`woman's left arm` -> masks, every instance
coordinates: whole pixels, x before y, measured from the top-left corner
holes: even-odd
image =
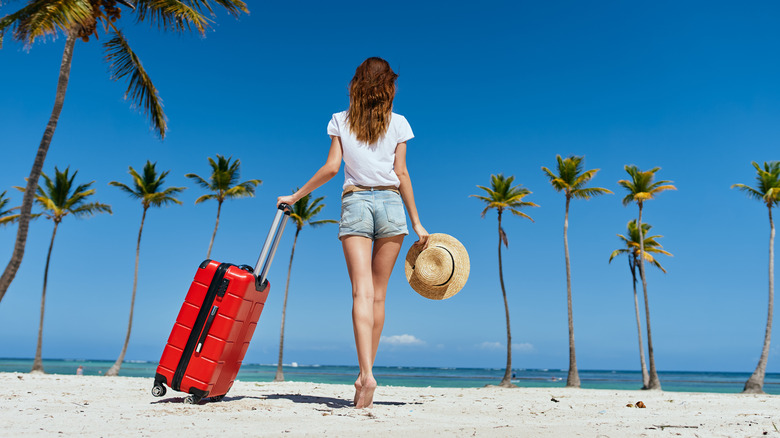
[[[399,190],[407,210],[413,229],[418,236],[418,241],[414,244],[426,246],[429,234],[421,224],[415,203],[411,180],[409,174],[406,163],[406,142],[397,144],[395,155],[394,170],[400,181]]]

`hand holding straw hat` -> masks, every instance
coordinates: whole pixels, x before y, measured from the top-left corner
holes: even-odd
[[[405,273],[410,286],[423,297],[431,299],[440,300],[452,297],[460,291],[467,281],[470,268],[470,261],[465,247],[454,237],[441,233],[430,234],[426,245],[412,245],[407,254],[405,264]]]

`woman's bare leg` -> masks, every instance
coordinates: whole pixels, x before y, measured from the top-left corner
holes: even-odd
[[[385,310],[384,306],[388,282],[405,236],[401,235],[377,240],[371,250],[371,240],[358,236],[348,236],[342,239],[343,246],[353,290],[353,321],[360,373],[355,383],[356,392],[354,400],[355,406],[360,408],[371,407],[376,384],[372,370],[378,347],[384,322]],[[370,337],[368,344],[366,337]]]
[[[383,328],[385,317],[385,301],[388,284],[390,276],[394,267],[404,239],[404,235],[401,235],[377,240],[374,243],[372,263],[372,273],[374,292],[374,321],[372,337],[373,346],[372,357],[372,367],[375,360]]]
[[[373,315],[373,306],[374,294],[371,262],[372,258],[372,239],[360,236],[347,236],[341,239],[346,262],[352,286],[353,306],[352,310],[353,326],[360,373],[356,387],[356,407],[366,407],[360,403],[360,396],[366,387],[377,386],[372,371],[373,353],[374,349],[372,343],[374,320]]]

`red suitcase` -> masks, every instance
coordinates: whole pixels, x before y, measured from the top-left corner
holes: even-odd
[[[185,403],[199,403],[203,398],[210,397],[212,401],[220,401],[230,389],[239,370],[267,298],[270,288],[266,276],[290,213],[290,207],[283,203],[277,212],[255,268],[245,265],[240,266],[208,260],[204,261],[197,270],[161,357],[156,373],[152,394],[158,398],[166,393],[165,385],[175,390],[191,394],[185,398]]]

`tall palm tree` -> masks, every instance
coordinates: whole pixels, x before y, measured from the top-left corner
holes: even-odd
[[[138,271],[141,239],[147,210],[151,207],[159,207],[172,203],[181,205],[181,201],[176,199],[176,195],[186,189],[185,187],[176,187],[162,188],[165,178],[170,171],[165,171],[157,175],[156,164],[147,161],[143,169],[143,175],[139,174],[131,165],[128,169],[133,181],[133,188],[117,181],[112,181],[108,184],[119,188],[134,199],[138,199],[142,202],[143,211],[137,241],[133,285],[129,319],[126,337],[120,354],[117,360],[106,373],[107,376],[114,376],[118,374],[128,347],[132,326],[134,305],[136,295],[138,279]]]
[[[189,173],[184,176],[193,180],[201,187],[214,193],[203,195],[194,201],[196,205],[207,200],[216,199],[218,203],[218,207],[215,227],[210,242],[206,258],[209,259],[216,234],[218,229],[221,207],[225,199],[232,198],[253,197],[255,193],[255,187],[263,182],[258,179],[254,179],[239,183],[240,173],[240,160],[238,159],[231,163],[231,158],[226,159],[222,156],[218,154],[216,163],[212,158],[208,158],[209,163],[212,168],[212,173],[208,181],[196,174]]]
[[[311,194],[307,194],[296,202],[292,207],[290,217],[294,222],[296,226],[296,230],[289,263],[287,280],[283,304],[283,310],[281,322],[279,354],[277,369],[274,381],[284,381],[283,370],[283,350],[286,310],[293,258],[299,234],[303,227],[307,224],[316,227],[324,224],[335,223],[339,222],[330,219],[322,220],[313,220],[326,205],[320,203],[325,197],[320,197],[315,199],[309,204],[311,200]]]
[[[635,219],[628,222],[628,237],[618,234],[618,237],[625,243],[625,248],[621,248],[612,252],[609,259],[610,264],[613,258],[621,254],[626,254],[628,257],[628,261],[632,279],[635,309],[635,314],[637,323],[640,358],[641,369],[643,380],[643,389],[647,389],[649,384],[649,376],[646,363],[643,344],[641,322],[637,294],[637,277],[636,273],[638,261],[640,254],[640,234],[637,226],[637,222]],[[666,274],[666,271],[652,254],[661,254],[672,256],[672,254],[662,249],[662,245],[655,240],[663,236],[658,235],[654,236],[647,236],[647,234],[652,227],[650,224],[642,223],[642,230],[645,260],[658,268]]]
[[[66,216],[71,215],[77,218],[87,217],[99,213],[105,212],[112,213],[110,205],[93,202],[86,203],[86,200],[95,193],[95,189],[90,188],[94,181],[76,186],[73,183],[78,171],[69,176],[69,167],[62,173],[55,166],[55,176],[54,181],[44,173],[40,174],[45,180],[44,187],[38,186],[37,191],[36,202],[45,212],[34,214],[30,218],[36,218],[42,216],[53,221],[54,225],[46,260],[44,273],[36,354],[31,372],[40,373],[44,372],[42,360],[42,339],[45,303],[47,288],[48,274],[53,246],[55,238],[59,225]],[[20,214],[9,216],[14,221],[18,221]],[[22,192],[26,189],[21,187],[14,187]]]
[[[557,174],[546,167],[541,168],[549,179],[551,184],[556,191],[565,193],[565,200],[564,241],[565,263],[567,287],[568,324],[569,338],[569,368],[566,387],[581,387],[576,362],[573,321],[570,259],[568,241],[568,222],[570,201],[574,198],[587,200],[595,196],[614,193],[607,189],[598,187],[590,188],[584,186],[595,176],[599,169],[593,169],[584,171],[583,166],[584,157],[571,156],[564,159],[557,154]]]
[[[637,227],[639,231],[640,255],[638,261],[639,270],[643,288],[648,344],[649,370],[649,381],[646,389],[662,389],[658,376],[655,364],[652,338],[647,285],[644,266],[645,254],[642,221],[643,206],[645,201],[653,199],[658,194],[667,190],[676,190],[676,186],[670,185],[671,181],[665,180],[654,182],[655,174],[661,167],[656,167],[647,171],[641,171],[636,165],[626,165],[625,169],[631,179],[618,181],[618,184],[625,188],[629,193],[621,201],[625,207],[632,202],[636,202],[639,210],[637,222]]]
[[[750,197],[764,203],[768,209],[770,228],[769,253],[769,287],[768,316],[762,352],[757,367],[746,383],[743,392],[748,393],[763,393],[763,386],[769,351],[772,326],[773,312],[774,278],[774,244],[775,230],[772,215],[772,208],[780,203],[780,161],[764,162],[763,169],[755,162],[751,162],[757,172],[757,184],[755,188],[742,184],[734,184],[731,188],[737,188],[745,193]]]
[[[480,215],[484,218],[489,209],[496,209],[498,218],[498,255],[499,277],[505,308],[507,327],[507,363],[505,373],[499,386],[509,387],[516,386],[511,383],[511,335],[509,311],[507,297],[503,277],[501,245],[508,247],[507,235],[502,226],[502,215],[505,209],[517,216],[523,217],[533,221],[531,217],[518,210],[524,207],[538,207],[538,205],[531,202],[523,201],[524,197],[532,193],[531,191],[518,185],[513,187],[514,176],[506,177],[501,174],[491,176],[491,187],[476,186],[486,192],[485,196],[475,195],[469,195],[485,202],[487,205]]]
[[[160,137],[164,138],[166,131],[166,119],[157,90],[118,25],[123,11],[127,14],[132,14],[137,22],[147,21],[161,30],[180,33],[194,29],[204,36],[215,14],[208,0],[169,0],[165,1],[143,0],[84,0],[52,1],[29,0],[23,8],[0,19],[0,48],[2,48],[4,32],[11,30],[12,38],[30,48],[38,37],[65,35],[66,38],[61,63],[53,108],[35,157],[25,190],[20,212],[19,225],[12,256],[0,279],[0,302],[17,272],[23,258],[33,201],[36,191],[40,174],[61,113],[68,83],[74,48],[77,38],[87,43],[92,35],[97,41],[100,30],[106,34],[103,45],[112,80],[125,79],[128,84],[124,98],[131,98],[132,106],[141,108]],[[249,11],[242,0],[216,0],[218,4],[235,16]],[[120,5],[128,7],[123,10]]]

